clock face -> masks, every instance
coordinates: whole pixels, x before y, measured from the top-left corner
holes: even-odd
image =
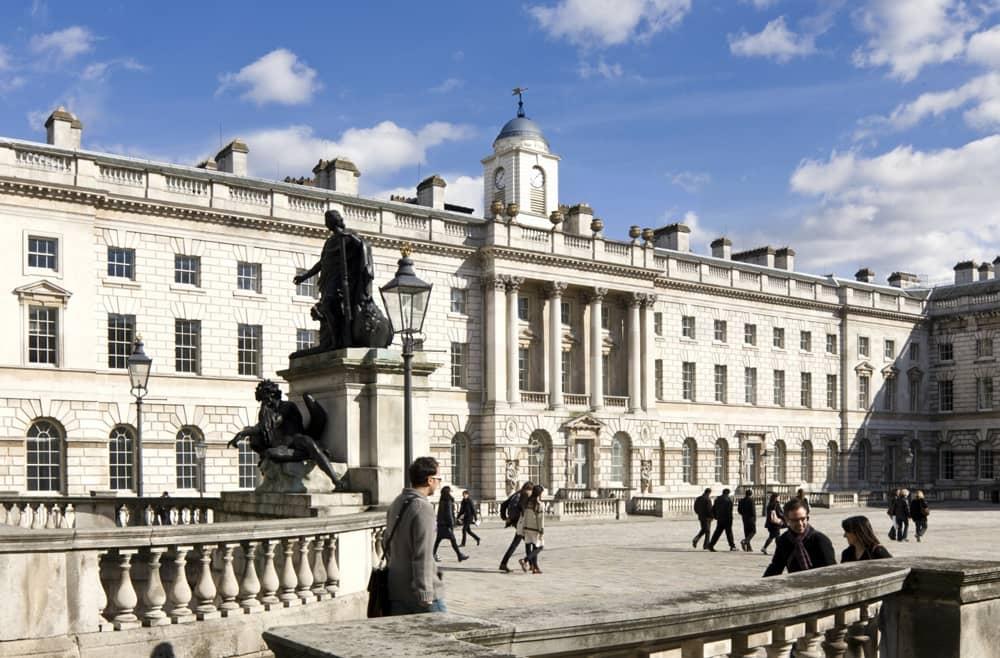
[[[494,185],[496,189],[503,189],[505,186],[505,171],[503,168],[499,168],[495,171],[494,178]]]
[[[532,187],[536,188],[542,188],[545,182],[545,178],[544,171],[537,167],[532,170],[532,173],[530,183]]]

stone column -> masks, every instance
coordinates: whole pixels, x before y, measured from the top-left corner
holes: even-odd
[[[562,334],[561,311],[561,297],[567,285],[563,282],[551,282],[546,287],[549,317],[549,340],[546,357],[549,375],[549,407],[554,409],[563,408],[562,371]]]
[[[519,290],[524,281],[523,277],[511,276],[507,278],[506,289],[506,365],[507,387],[507,402],[513,405],[520,403],[520,388],[518,362],[518,329],[519,325],[518,312],[518,296]]]
[[[486,367],[486,404],[494,408],[506,406],[505,394],[507,369],[504,367],[503,356],[506,351],[506,315],[503,295],[506,285],[505,277],[495,275],[484,278],[484,304]]]
[[[607,288],[594,288],[588,298],[590,309],[590,368],[590,386],[591,408],[595,411],[603,409],[603,339],[602,316],[603,301],[607,293]]]
[[[654,331],[653,322],[655,304],[657,298],[655,294],[646,294],[642,302],[641,339],[642,387],[642,407],[645,412],[655,409],[656,403],[656,389],[654,361],[655,357]]]
[[[644,295],[640,293],[633,293],[629,301],[628,342],[628,377],[629,411],[634,413],[640,409],[642,380],[642,367],[640,341],[640,308]]]

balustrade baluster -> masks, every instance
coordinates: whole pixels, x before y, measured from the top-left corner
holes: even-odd
[[[315,581],[310,562],[310,548],[314,538],[304,536],[299,538],[299,562],[297,572],[297,577],[298,585],[295,591],[303,604],[314,602],[316,598],[312,591],[312,586]]]
[[[326,582],[327,578],[326,573],[324,556],[325,544],[325,537],[320,535],[315,538],[313,543],[312,564],[312,569],[314,581],[312,588],[312,592],[316,599],[320,601],[330,598],[330,594],[326,589]]]
[[[29,504],[25,503],[20,515],[19,526],[24,529],[30,529],[33,521],[33,510]]]
[[[57,527],[58,519],[58,511],[59,507],[58,504],[53,504],[50,509],[49,509],[44,527],[47,529],[54,529]]]
[[[217,592],[211,569],[212,555],[215,547],[209,545],[199,545],[201,568],[194,593],[197,604],[195,611],[198,620],[215,619],[221,616],[214,602]]]
[[[146,526],[150,526],[154,525],[156,518],[155,512],[151,505],[146,505],[142,510],[142,514],[143,522]]]
[[[194,621],[195,617],[190,607],[190,603],[192,596],[192,591],[188,583],[186,571],[187,555],[192,550],[192,546],[175,546],[174,559],[175,575],[170,587],[168,614],[173,623],[185,623]]]
[[[869,633],[869,626],[867,620],[859,620],[849,626],[846,641],[848,645],[848,649],[846,655],[849,658],[867,658],[869,651],[868,647],[872,644],[872,637]]]
[[[826,639],[822,645],[827,658],[845,658],[848,645],[845,640],[848,628],[845,622],[845,611],[839,611],[835,613],[835,621],[833,627],[829,629],[825,632]]]
[[[118,581],[112,599],[112,603],[115,613],[112,620],[115,630],[134,628],[139,626],[138,618],[134,613],[138,598],[131,580],[131,558],[137,551],[133,549],[117,549],[116,556],[118,575]]]
[[[772,628],[771,633],[771,642],[766,647],[767,658],[789,658],[793,647],[797,639],[801,637],[805,634],[805,625],[801,623],[790,625],[782,625]]]
[[[108,619],[105,615],[108,605],[108,598],[101,575],[101,566],[103,557],[109,553],[105,550],[103,551],[97,551],[96,556],[96,569],[95,569],[96,581],[95,585],[98,596],[98,631],[110,630],[111,626]]]
[[[256,550],[259,543],[254,541],[243,542],[244,570],[240,585],[239,602],[241,608],[248,614],[261,612],[263,607],[257,597],[261,589],[261,584],[258,578],[255,561],[256,557]]]
[[[142,622],[144,626],[157,626],[170,624],[170,620],[162,609],[167,599],[166,593],[162,584],[160,571],[161,559],[165,549],[158,547],[151,547],[147,556],[148,578],[143,594],[143,601],[145,608]]]
[[[280,540],[266,540],[265,547],[265,552],[264,567],[261,580],[262,593],[261,600],[267,610],[280,606],[281,602],[276,593],[279,587],[279,580],[275,564],[275,552]]]
[[[294,559],[296,539],[294,537],[284,539],[284,559],[282,567],[280,592],[278,596],[284,607],[291,607],[299,605],[302,603],[295,591],[298,583],[297,577],[294,566]]]
[[[372,541],[373,563],[378,564],[381,560],[384,553],[383,551],[384,547],[383,542],[385,531],[385,527],[374,528],[372,532]]]
[[[824,658],[824,653],[822,649],[822,643],[824,638],[824,634],[820,628],[818,619],[810,619],[805,622],[806,633],[796,641],[796,658]]]
[[[338,543],[338,539],[337,535],[330,535],[328,541],[328,550],[327,559],[325,567],[326,575],[326,588],[332,597],[336,597],[339,587],[339,581],[340,575],[337,557]]]
[[[227,617],[237,613],[242,614],[241,606],[236,602],[236,598],[239,593],[239,584],[236,577],[233,565],[233,554],[237,543],[222,543],[223,574],[219,584],[219,594],[222,600],[219,606],[223,617]]]
[[[38,503],[34,511],[34,517],[31,525],[31,529],[43,529],[46,525],[48,514],[47,509],[44,503]]]

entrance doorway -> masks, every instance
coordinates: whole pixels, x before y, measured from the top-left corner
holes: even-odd
[[[574,444],[572,463],[572,469],[574,485],[578,488],[582,488],[587,489],[591,487],[591,472],[590,463],[591,441],[581,439],[577,439]]]
[[[763,483],[763,441],[761,436],[740,435],[741,476],[742,484],[751,485]]]

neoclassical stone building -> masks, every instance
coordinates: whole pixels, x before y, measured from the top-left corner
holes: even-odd
[[[485,218],[446,202],[446,182],[435,176],[420,182],[415,198],[380,201],[358,196],[359,169],[343,158],[318,162],[310,179],[263,180],[247,176],[248,146],[237,140],[195,168],[82,150],[82,125],[61,108],[47,120],[48,144],[0,138],[0,236],[8,247],[0,272],[0,324],[0,490],[81,495],[94,491],[134,491],[136,474],[135,412],[124,365],[138,332],[155,362],[142,425],[144,491],[195,494],[255,485],[253,454],[225,448],[230,436],[253,418],[255,382],[287,367],[287,354],[316,340],[313,285],[293,285],[292,277],[315,262],[325,235],[322,213],[332,207],[373,244],[378,281],[391,279],[402,243],[412,243],[419,276],[435,284],[422,349],[441,366],[430,376],[426,438],[450,480],[486,499],[500,496],[512,482],[532,478],[555,490],[632,488],[672,494],[750,482],[801,484],[812,489],[992,480],[998,442],[993,347],[1000,293],[990,265],[958,264],[955,285],[926,289],[911,275],[894,272],[886,286],[862,269],[853,280],[797,272],[792,248],[761,247],[735,253],[726,237],[713,241],[711,255],[691,252],[686,225],[631,229],[626,240],[611,238],[589,206],[559,198],[559,162],[537,124],[521,114],[504,125],[483,163]]]

